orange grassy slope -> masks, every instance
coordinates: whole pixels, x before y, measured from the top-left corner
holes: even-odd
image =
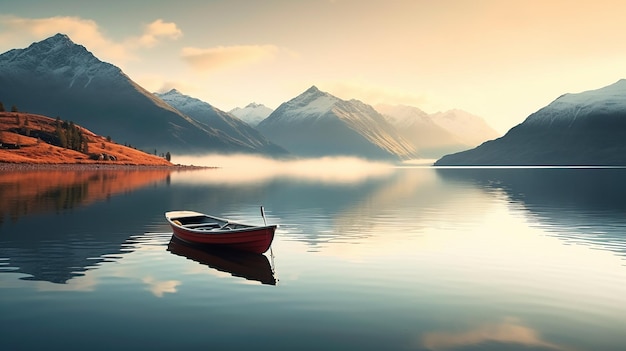
[[[40,139],[27,135],[35,135],[43,133],[55,134],[57,120],[42,115],[14,112],[0,112],[0,162],[15,163],[58,164],[107,164],[130,165],[172,166],[170,162],[161,157],[108,141],[105,137],[97,135],[84,128],[77,126],[88,140],[88,154],[64,148],[50,144]],[[115,161],[105,160],[94,160],[89,157],[95,155],[104,154],[116,157]]]

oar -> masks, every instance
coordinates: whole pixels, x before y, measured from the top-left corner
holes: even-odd
[[[264,210],[264,207],[262,206],[261,205],[260,209],[262,217],[264,221],[264,225],[267,226]]]

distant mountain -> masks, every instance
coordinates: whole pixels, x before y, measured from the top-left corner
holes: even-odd
[[[497,132],[486,123],[484,119],[480,117],[459,109],[453,109],[443,112],[438,112],[430,115],[433,121],[438,125],[456,136],[461,142],[470,146],[474,147],[486,141],[494,139],[502,135]]]
[[[614,84],[600,89],[574,94],[565,94],[528,117],[525,121],[510,130],[502,137],[485,143],[474,149],[446,156],[437,161],[435,165],[609,165],[626,165],[626,80],[622,79]]]
[[[19,110],[56,117],[75,122],[101,135],[109,136],[119,143],[127,143],[138,148],[151,151],[157,148],[159,152],[196,153],[212,151],[227,152],[255,151],[227,137],[216,129],[197,122],[181,113],[135,83],[117,67],[99,60],[83,46],[75,44],[66,35],[58,34],[34,44],[25,49],[14,49],[0,55],[0,100],[7,106],[17,106]]]
[[[226,138],[230,139],[234,143],[238,143],[244,148],[261,151],[271,154],[287,154],[286,150],[270,142],[258,131],[249,125],[233,115],[220,110],[205,102],[195,98],[182,94],[177,89],[173,89],[165,93],[155,93],[155,95],[177,110],[208,128],[214,128]]]
[[[256,127],[271,140],[284,147],[294,154],[304,156],[349,155],[373,159],[403,159],[414,158],[416,154],[415,149],[400,136],[392,125],[378,112],[368,105],[356,100],[345,101],[320,90],[313,86],[300,95],[281,105]]]
[[[384,115],[397,130],[402,137],[416,148],[420,156],[426,158],[439,158],[444,155],[450,153],[468,149],[477,145],[462,141],[460,137],[447,130],[433,121],[433,119],[430,115],[416,107],[401,105],[389,105],[382,104],[375,106],[377,111]]]
[[[262,104],[251,103],[243,108],[237,107],[228,112],[239,118],[250,125],[250,126],[255,127],[263,120],[269,116],[273,111],[272,109]]]

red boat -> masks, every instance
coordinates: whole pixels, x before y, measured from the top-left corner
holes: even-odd
[[[277,225],[272,225],[256,226],[232,222],[226,219],[208,215],[192,211],[171,211],[165,213],[166,219],[171,226],[175,237],[185,242],[193,244],[209,245],[257,253],[263,253],[267,251],[272,243]],[[265,219],[262,207],[261,212],[265,221]]]

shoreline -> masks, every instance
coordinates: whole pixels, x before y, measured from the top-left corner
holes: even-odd
[[[175,164],[169,165],[143,165],[100,163],[19,163],[1,162],[0,160],[0,172],[16,171],[57,170],[75,171],[114,170],[169,170],[173,171],[186,170],[214,169],[219,167],[213,167]]]

